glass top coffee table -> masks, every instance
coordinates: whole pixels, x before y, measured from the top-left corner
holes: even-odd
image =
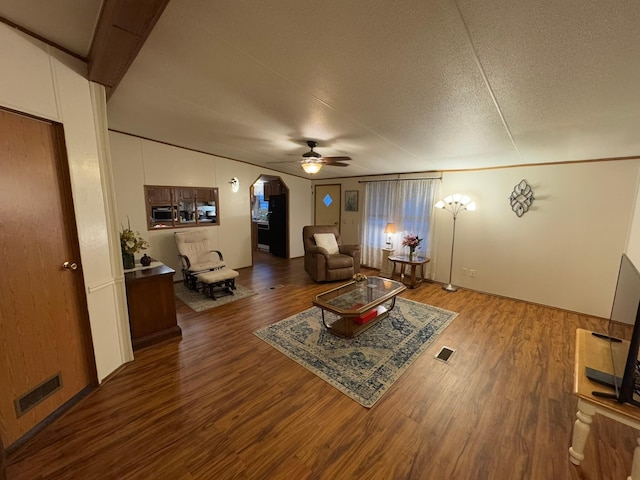
[[[313,299],[313,304],[321,309],[323,322],[328,331],[336,335],[349,338],[358,335],[387,316],[389,311],[394,309],[396,296],[406,289],[404,284],[388,279],[377,277],[369,277],[366,281],[358,282],[353,281],[318,295]]]

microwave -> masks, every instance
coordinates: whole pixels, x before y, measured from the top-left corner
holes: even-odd
[[[177,209],[170,207],[151,207],[151,215],[152,221],[157,222],[161,222],[170,221],[174,220],[177,221]]]

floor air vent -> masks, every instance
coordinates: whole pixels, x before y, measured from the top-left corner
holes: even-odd
[[[440,350],[435,356],[436,359],[444,362],[447,363],[452,355],[455,353],[455,349],[445,346],[443,346]]]
[[[61,375],[59,371],[57,374],[34,388],[19,398],[15,400],[15,406],[17,417],[19,417],[31,409],[58,390],[62,387]]]

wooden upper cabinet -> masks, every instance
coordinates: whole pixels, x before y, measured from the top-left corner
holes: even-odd
[[[207,188],[196,188],[196,198],[199,203],[206,203],[215,202],[216,200],[213,189]]]
[[[278,180],[274,180],[267,182],[265,182],[263,187],[264,191],[264,201],[268,201],[271,195],[278,195],[282,194],[283,188],[281,182]]]
[[[220,225],[218,189],[214,187],[151,186],[145,184],[145,194],[148,229],[153,230],[161,228],[174,228]]]
[[[145,191],[147,202],[153,205],[171,205],[172,199],[171,191],[172,189],[171,187],[167,187],[145,186]]]
[[[269,182],[270,185],[271,195],[278,195],[282,194],[282,186],[279,180],[274,180]]]
[[[181,191],[181,195],[180,200],[183,202],[194,202],[195,198],[195,193],[196,189],[194,188],[184,188],[184,187],[180,189]]]

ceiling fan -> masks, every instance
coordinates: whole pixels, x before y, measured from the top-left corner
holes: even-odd
[[[344,162],[352,159],[346,156],[330,156],[326,157],[315,151],[314,148],[317,147],[317,142],[312,140],[305,141],[310,149],[310,150],[302,155],[302,159],[299,161],[304,171],[310,174],[314,174],[319,172],[323,165],[345,167],[350,164]],[[272,163],[285,163],[283,162],[269,162]]]

